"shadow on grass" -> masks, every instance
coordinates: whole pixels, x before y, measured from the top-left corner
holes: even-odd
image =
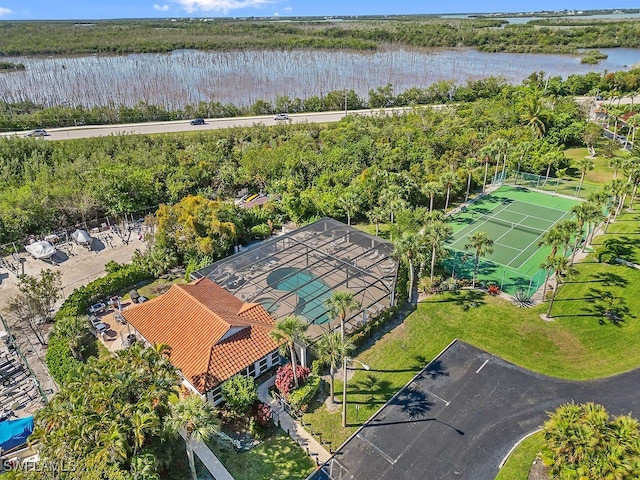
[[[625,322],[627,317],[636,318],[636,316],[632,314],[630,309],[623,298],[608,290],[593,288],[589,290],[589,297],[586,301],[592,305],[581,310],[589,312],[591,316],[598,317],[601,325],[608,323],[619,327]]]
[[[437,300],[430,300],[429,303],[454,303],[465,311],[471,308],[480,306],[485,304],[485,293],[478,290],[458,290],[451,292],[446,292],[451,294],[445,298]]]

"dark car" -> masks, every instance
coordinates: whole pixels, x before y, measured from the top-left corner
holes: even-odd
[[[192,126],[193,125],[205,125],[206,123],[204,119],[202,118],[197,118],[195,119],[194,119],[190,122]]]
[[[48,133],[43,129],[36,129],[26,135],[29,137],[43,137],[48,135]]]

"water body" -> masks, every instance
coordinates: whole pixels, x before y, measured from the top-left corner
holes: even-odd
[[[175,109],[190,104],[212,100],[246,106],[260,99],[272,101],[278,96],[306,98],[336,90],[352,89],[363,98],[368,98],[369,90],[391,83],[397,93],[415,86],[423,88],[442,80],[459,82],[501,75],[509,82],[518,84],[534,70],[567,78],[568,74],[624,70],[640,63],[640,49],[601,49],[610,57],[597,65],[582,65],[578,56],[535,54],[484,53],[469,49],[417,50],[400,49],[373,53],[333,51],[265,51],[209,52],[190,50],[177,51],[167,54],[139,54],[120,56],[38,57],[4,57],[4,61],[23,63],[27,70],[0,74],[0,99],[12,102],[26,100],[46,105],[134,105],[140,101]]]
[[[511,24],[524,24],[536,20],[551,19],[549,20],[558,19],[583,20],[596,19],[608,19],[612,20],[640,18],[640,13],[610,13],[612,14],[584,15],[568,15],[555,17],[527,16],[501,17],[493,17],[487,16],[486,18],[506,21]],[[450,19],[466,19],[475,18],[478,14],[453,14],[451,15],[440,15],[439,18]]]

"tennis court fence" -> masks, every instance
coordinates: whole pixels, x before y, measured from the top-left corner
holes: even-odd
[[[600,187],[589,184],[584,184],[580,187],[580,182],[576,180],[569,180],[523,172],[507,172],[504,176],[500,175],[493,179],[494,183],[521,186],[548,192],[570,196],[577,198],[586,199],[591,194],[599,191]]]
[[[527,296],[532,296],[544,283],[546,276],[545,270],[541,268],[537,269],[532,275],[527,275],[509,267],[494,263],[482,258],[479,261],[478,272],[476,280],[477,284],[482,286],[497,285],[502,291],[511,295],[515,295],[519,290],[523,291]],[[474,267],[475,257],[473,253],[459,251],[451,249],[450,255],[443,263],[445,272],[450,276],[454,278],[461,278],[472,279]]]

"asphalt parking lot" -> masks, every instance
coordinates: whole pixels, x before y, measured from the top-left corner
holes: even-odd
[[[563,403],[593,401],[602,404],[614,415],[640,412],[640,370],[593,382],[573,382],[551,378],[525,370],[465,343],[456,341],[422,371],[344,444],[325,467],[324,478],[381,480],[386,479],[455,479],[494,480],[501,462],[518,441],[542,425],[548,413]]]

